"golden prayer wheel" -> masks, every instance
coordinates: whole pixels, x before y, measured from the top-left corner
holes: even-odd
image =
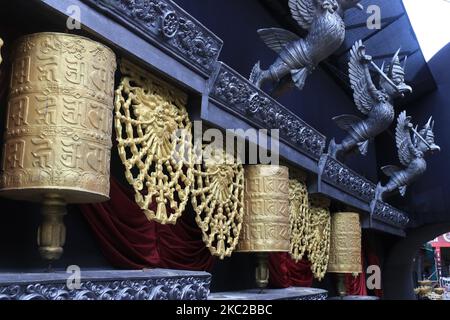
[[[256,165],[254,166],[247,166],[245,170],[245,190],[244,194],[245,210],[243,225],[239,242],[237,252],[257,253],[258,261],[258,267],[256,271],[257,284],[261,288],[268,286],[268,253],[273,252],[290,252],[290,246],[289,194],[289,171],[287,167],[264,165]]]
[[[343,282],[343,274],[358,274],[362,273],[361,253],[361,227],[360,218],[359,213],[343,212],[332,214],[331,225],[331,233],[330,254],[328,268],[328,273],[335,273],[339,274],[339,292],[341,296],[345,295],[345,286]]]
[[[0,195],[8,198],[43,203],[42,211],[44,219],[38,233],[38,243],[42,257],[50,261],[59,259],[62,254],[65,237],[63,217],[66,213],[66,203],[91,203],[107,201],[109,197],[110,160],[114,90],[114,76],[116,69],[116,59],[113,51],[101,44],[80,36],[56,33],[39,33],[26,36],[17,41],[13,50],[12,68],[9,99],[4,139],[2,169],[0,181]]]

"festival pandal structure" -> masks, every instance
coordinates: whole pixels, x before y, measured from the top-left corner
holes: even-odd
[[[361,212],[333,212],[332,208],[339,207],[339,201],[319,192],[310,192],[311,173],[294,174],[302,165],[248,165],[241,163],[236,155],[224,149],[212,148],[207,144],[199,146],[204,157],[198,157],[193,138],[193,126],[188,105],[188,95],[175,84],[124,58],[120,60],[120,77],[116,78],[116,55],[105,45],[87,38],[71,34],[53,33],[26,35],[15,43],[11,56],[11,81],[4,139],[2,169],[0,183],[0,197],[41,203],[43,221],[38,232],[38,244],[41,257],[49,262],[60,259],[63,252],[66,231],[63,220],[67,203],[95,203],[109,200],[110,164],[114,122],[115,147],[124,168],[124,175],[134,192],[136,203],[148,220],[163,224],[175,224],[191,205],[205,245],[213,256],[224,259],[236,252],[254,255],[257,261],[256,286],[263,290],[269,286],[268,258],[270,253],[282,252],[289,253],[294,261],[309,260],[314,277],[321,281],[328,273],[339,274],[338,294],[346,295],[341,275],[362,273],[361,242]],[[369,113],[378,108],[391,108],[375,93],[366,71],[371,61],[361,41],[353,47],[350,68],[356,103],[359,109],[375,119],[378,115]],[[266,80],[278,80],[276,74],[290,71],[295,66],[283,64],[294,47],[305,48],[299,39],[288,38],[284,31],[285,44],[278,49],[281,59],[267,72],[255,67],[251,80],[259,86]],[[419,134],[402,117],[397,132],[405,132],[402,137],[427,151],[427,147],[435,148],[432,122]],[[296,20],[308,25],[309,33],[316,33],[324,15],[330,14],[331,9],[316,12],[309,17],[302,16],[306,1],[292,1],[288,2]],[[393,83],[392,91],[404,90],[404,73],[396,55],[388,71],[379,68],[387,87]],[[338,48],[345,36],[343,30],[336,38],[334,47],[325,52],[303,52],[305,61],[318,57],[317,64]],[[176,11],[167,11],[163,16],[162,33],[169,39],[178,31],[168,22],[177,20]],[[254,91],[250,98],[252,103],[278,105],[271,98],[244,79],[245,84]],[[307,73],[313,66],[306,65],[290,73],[297,88],[303,88]],[[389,174],[400,188],[413,182],[398,171],[390,170]],[[346,167],[337,160],[336,145],[332,145],[330,154],[318,154],[323,158],[334,158],[341,170]],[[382,197],[368,199],[374,211],[380,205],[390,209]],[[345,128],[354,138],[361,125],[347,121]],[[259,31],[264,39],[274,50],[273,31]],[[336,10],[331,16],[339,23],[341,11]],[[402,161],[404,142],[397,140]],[[356,6],[359,1],[353,1],[352,6],[341,8],[342,12]],[[367,148],[356,141],[351,148]],[[383,132],[393,120],[381,125]],[[367,142],[381,131],[374,130]],[[331,35],[321,34],[325,40]]]

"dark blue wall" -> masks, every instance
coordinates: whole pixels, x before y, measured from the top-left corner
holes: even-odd
[[[260,59],[263,67],[268,67],[276,59],[276,54],[267,47],[260,39],[256,31],[261,28],[276,27],[281,27],[259,1],[255,0],[174,0],[183,8],[221,38],[225,42],[220,59],[247,78],[253,66]],[[340,140],[345,134],[334,123],[331,119],[335,116],[343,114],[351,114],[360,115],[351,98],[323,71],[319,69],[309,78],[306,86],[302,92],[294,89],[282,97],[279,101],[329,138],[336,137]],[[358,172],[374,181],[377,180],[377,168],[374,148],[372,145],[370,152],[366,158],[357,157],[349,158],[348,164]]]
[[[276,56],[259,38],[256,32],[258,28],[280,26],[257,0],[174,0],[182,7],[223,39],[225,43],[220,59],[245,76],[249,74],[252,67],[257,60],[261,60],[263,66],[267,66],[274,61]],[[36,234],[40,219],[38,205],[0,200],[0,209],[2,216],[0,227],[0,271],[13,270],[41,270],[46,267],[37,254]],[[304,91],[293,90],[279,100],[317,129],[329,137],[337,136],[339,141],[345,134],[331,121],[332,117],[345,113],[358,114],[350,97],[322,70],[318,70],[309,79]],[[63,268],[71,264],[77,264],[84,268],[106,268],[110,265],[104,260],[88,226],[77,210],[71,209],[71,213],[66,217],[67,237],[66,252],[62,259],[54,267]],[[222,269],[224,273],[216,272],[216,289],[228,289],[238,283],[244,286],[252,286],[253,271],[251,259],[237,255],[237,259],[230,259],[224,264],[217,263],[217,270]],[[377,173],[374,148],[372,148],[370,153],[366,158],[356,157],[349,161],[349,165],[362,174],[375,181]],[[38,30],[58,30],[57,27],[46,25],[36,16],[37,21],[23,30],[15,30],[16,22],[11,19],[10,26],[4,28],[5,20],[0,23],[0,31],[15,29],[14,38],[20,34],[25,34],[36,25]],[[120,164],[116,157],[113,166],[113,174],[119,178],[124,174]],[[229,282],[224,275],[228,266],[236,271],[236,281]],[[4,123],[4,108],[0,108],[0,123]],[[6,98],[0,101],[1,106],[6,106]],[[243,261],[246,266],[243,272]],[[4,132],[1,124],[0,132]],[[7,66],[7,59],[3,65]]]
[[[427,157],[428,169],[425,175],[410,188],[406,199],[398,200],[412,215],[417,224],[434,223],[445,221],[450,221],[450,213],[448,210],[450,207],[450,171],[448,171],[450,155],[450,127],[449,125],[450,117],[450,44],[444,48],[429,62],[429,66],[437,84],[437,90],[407,107],[408,114],[413,117],[413,123],[423,126],[432,114],[436,122],[435,127],[436,142],[442,149],[441,153]],[[399,164],[396,155],[396,151],[393,146],[393,136],[387,154],[381,150],[384,146],[380,147],[378,158],[380,159],[380,165],[390,164]],[[388,139],[382,143],[389,144]]]

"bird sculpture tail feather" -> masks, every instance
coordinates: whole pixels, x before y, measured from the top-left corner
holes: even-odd
[[[291,70],[291,76],[294,83],[296,87],[300,90],[302,90],[304,87],[308,76],[310,72],[309,72],[307,68],[300,68],[302,69]]]
[[[254,66],[251,72],[249,79],[251,83],[252,83],[259,88],[261,87],[261,83],[263,71],[261,68],[260,63],[260,61],[258,61]]]
[[[369,140],[366,140],[366,141],[359,143],[358,144],[358,148],[362,156],[363,154],[363,156],[367,155],[368,151],[369,144]]]

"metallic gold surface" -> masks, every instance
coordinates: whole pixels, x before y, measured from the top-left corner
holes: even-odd
[[[307,233],[309,229],[310,213],[307,187],[305,182],[297,180],[290,180],[289,191],[289,198],[290,202],[289,207],[290,215],[291,237],[290,243],[291,247],[291,256],[297,263],[306,255],[307,245]]]
[[[270,271],[269,266],[269,253],[265,252],[265,253],[261,252],[260,253],[256,253],[257,265],[255,272],[255,276],[257,287],[261,289],[267,288],[269,284]]]
[[[325,276],[328,266],[330,254],[331,220],[331,215],[329,210],[330,204],[330,200],[320,195],[311,195],[309,199],[309,203],[310,217],[306,233],[307,239],[307,250],[309,259],[312,264],[311,269],[315,278],[321,281]]]
[[[238,163],[234,156],[228,154],[224,151],[207,146],[205,148],[207,158],[204,159],[203,164],[197,164],[194,170],[195,182],[193,187],[191,200],[196,214],[196,221],[203,234],[203,240],[213,256],[223,259],[230,256],[237,246],[242,227],[244,208],[244,170],[242,164]]]
[[[289,172],[288,167],[257,165],[245,167],[245,191],[244,195],[245,203],[245,210],[243,228],[237,250],[241,252],[290,252],[290,246],[289,196]]]
[[[109,199],[110,156],[111,146],[114,76],[116,69],[116,55],[108,48],[101,44],[79,36],[59,33],[40,33],[22,37],[14,46],[12,57],[12,68],[0,183],[0,195],[13,199],[42,202],[43,221],[38,231],[38,243],[41,256],[48,261],[58,260],[62,256],[66,233],[63,218],[66,213],[66,203],[88,203],[105,201]]]
[[[361,252],[361,227],[359,213],[342,212],[344,213],[332,213],[330,257],[328,268],[328,272],[333,273],[358,274],[362,273]]]
[[[63,219],[67,213],[65,200],[57,194],[48,194],[43,197],[42,210],[43,221],[38,231],[38,240],[39,252],[44,259],[48,261],[54,261],[60,259],[63,253],[63,247],[65,243],[66,235],[66,230]]]
[[[105,201],[109,196],[109,175],[114,81],[116,66],[115,55],[110,49],[96,42],[74,35],[54,33],[40,33],[23,37],[16,44],[13,51],[12,71],[0,183],[1,195],[14,199],[40,202],[46,194],[58,194],[68,203],[87,203]]]
[[[186,108],[187,95],[152,75],[124,60],[121,66],[123,76],[120,84],[116,91],[115,110],[115,124],[119,155],[125,167],[125,174],[128,181],[135,191],[135,201],[144,212],[148,219],[164,224],[175,224],[177,220],[182,214],[188,202],[193,181],[192,127]],[[156,208],[151,207],[156,202]]]

